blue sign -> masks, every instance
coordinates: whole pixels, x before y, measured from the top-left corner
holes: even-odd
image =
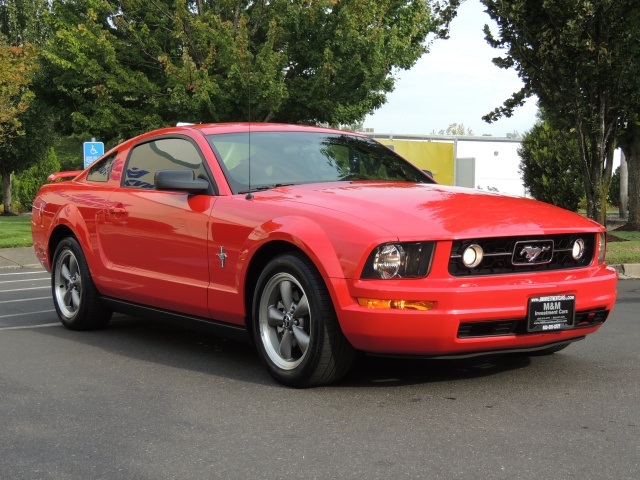
[[[84,168],[86,168],[96,160],[101,157],[104,153],[104,146],[103,142],[83,142],[83,148]]]

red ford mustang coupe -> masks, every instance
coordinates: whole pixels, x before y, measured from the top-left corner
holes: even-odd
[[[531,200],[444,186],[393,152],[365,136],[322,128],[267,124],[224,124],[177,127],[150,132],[117,146],[84,171],[56,174],[40,191],[33,205],[32,226],[35,250],[44,267],[52,273],[52,295],[60,321],[73,331],[105,327],[114,311],[209,327],[223,334],[253,340],[269,373],[284,384],[303,388],[338,380],[350,367],[356,350],[377,354],[434,357],[459,357],[499,352],[553,353],[597,330],[612,310],[616,296],[617,273],[605,264],[605,232],[602,226],[571,212]]]

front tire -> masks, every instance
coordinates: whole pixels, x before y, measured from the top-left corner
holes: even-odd
[[[352,364],[355,352],[341,331],[332,302],[323,280],[313,264],[306,257],[296,254],[285,254],[275,258],[264,268],[258,280],[253,305],[253,332],[258,352],[269,373],[277,380],[286,385],[296,387],[310,387],[334,382],[343,376]]]
[[[101,328],[107,325],[113,312],[101,303],[98,292],[94,284],[84,255],[81,247],[75,238],[67,237],[58,244],[54,256],[52,275],[52,294],[55,308],[60,320],[65,327],[72,330],[88,330]]]

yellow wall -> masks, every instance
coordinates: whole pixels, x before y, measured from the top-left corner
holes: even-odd
[[[454,185],[454,170],[455,166],[454,153],[454,143],[407,140],[402,140],[376,139],[381,143],[388,146],[393,146],[394,151],[422,169],[430,170],[439,183],[447,185]]]

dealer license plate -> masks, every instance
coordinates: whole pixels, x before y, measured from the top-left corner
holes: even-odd
[[[553,295],[530,298],[528,309],[528,332],[542,332],[563,330],[574,327],[575,313],[575,295],[569,294],[567,295]]]

